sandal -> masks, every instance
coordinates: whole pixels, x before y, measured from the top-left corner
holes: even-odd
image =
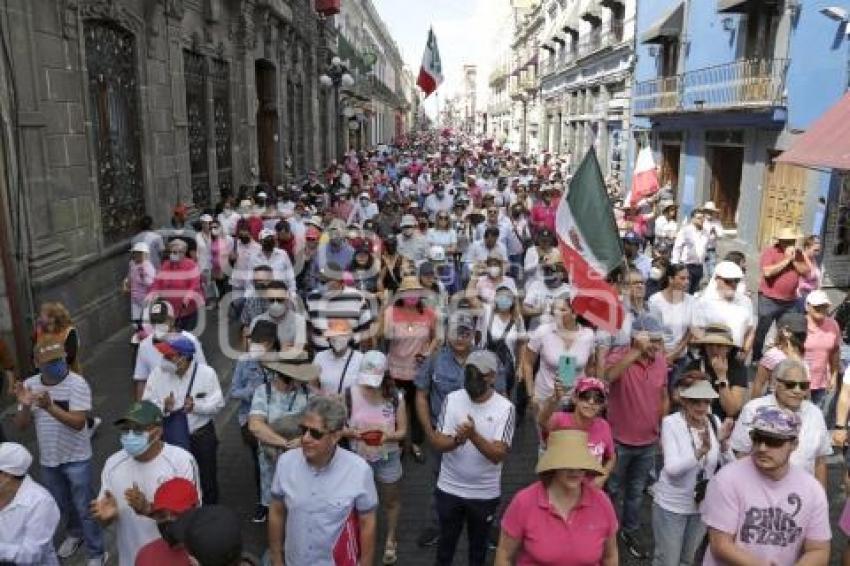
[[[386,543],[382,560],[383,565],[391,565],[397,563],[397,542],[388,540]]]

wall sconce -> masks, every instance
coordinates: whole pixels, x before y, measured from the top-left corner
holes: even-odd
[[[729,32],[734,31],[735,27],[735,23],[732,17],[728,16],[722,19],[722,26],[723,30]]]

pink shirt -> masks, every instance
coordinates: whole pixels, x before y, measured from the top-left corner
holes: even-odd
[[[804,359],[809,369],[812,389],[823,389],[827,387],[830,367],[830,358],[833,352],[840,347],[841,331],[836,321],[830,317],[826,317],[819,325],[809,319],[807,337],[805,343]]]
[[[791,465],[787,474],[780,481],[774,481],[762,475],[754,466],[750,456],[724,466],[709,484],[701,509],[703,522],[710,527],[734,536],[736,544],[758,558],[765,564],[790,565],[798,561],[805,540],[829,541],[831,537],[828,505],[825,493],[820,483],[802,468]],[[708,549],[703,563],[708,566],[720,565]]]
[[[607,421],[600,417],[595,417],[587,429],[580,428],[576,423],[574,417],[574,413],[560,411],[553,414],[549,423],[549,431],[552,432],[558,430],[585,430],[588,437],[588,447],[593,455],[596,457],[600,464],[610,461],[614,454],[614,443],[611,428]],[[544,438],[548,436],[548,432]]]
[[[200,282],[200,271],[195,261],[184,257],[180,262],[163,261],[161,268],[155,279],[150,291],[171,304],[174,310],[177,319],[194,313],[204,302],[204,296]]]
[[[394,379],[406,381],[412,381],[415,377],[418,364],[416,354],[426,354],[434,330],[436,326],[436,315],[432,309],[426,307],[422,313],[408,309],[391,306],[385,313],[385,322],[386,336],[389,343],[387,355],[388,369]]]
[[[140,263],[130,262],[128,276],[131,301],[138,304],[143,303],[154,281],[156,274],[156,270],[151,262],[147,259]]]
[[[543,228],[547,228],[554,233],[555,231],[555,221],[557,206],[554,204],[547,205],[541,202],[537,204],[532,208],[531,215],[532,224],[538,229]]]
[[[501,526],[506,534],[522,543],[516,563],[519,566],[588,566],[601,564],[606,540],[615,535],[618,529],[618,521],[613,507],[607,495],[588,481],[583,484],[581,499],[565,519],[551,509],[546,488],[540,480],[516,493],[503,516]]]
[[[762,275],[759,286],[759,292],[767,297],[777,300],[786,301],[792,301],[796,299],[797,295],[797,288],[799,281],[799,274],[795,269],[793,264],[789,264],[777,275],[768,279]],[[760,266],[763,272],[765,267],[778,264],[786,255],[781,249],[776,246],[771,246],[763,251],[760,260]]]
[[[608,419],[612,429],[614,438],[617,442],[631,446],[646,446],[658,441],[660,429],[662,394],[666,392],[668,371],[665,356],[660,353],[649,363],[640,359],[627,368],[618,380],[612,381],[608,403]],[[630,348],[611,350],[606,360],[606,366],[611,366],[627,355]]]

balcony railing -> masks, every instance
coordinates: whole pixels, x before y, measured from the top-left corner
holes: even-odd
[[[624,26],[623,22],[617,21],[610,23],[608,27],[604,28],[600,27],[594,28],[587,34],[580,36],[578,47],[578,56],[583,57],[595,52],[603,48],[617,45],[623,41],[624,33]]]
[[[687,72],[677,76],[636,83],[634,98],[635,114],[641,115],[726,109],[782,106],[788,60],[784,59],[764,60],[753,59],[735,62]]]

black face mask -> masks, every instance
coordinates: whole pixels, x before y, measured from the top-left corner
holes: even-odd
[[[479,398],[487,392],[489,385],[483,376],[482,376],[476,372],[467,372],[464,383],[464,387],[470,398],[474,400]]]
[[[250,236],[246,236],[241,236],[239,237],[239,241],[244,244],[248,244],[249,243],[251,239]]]
[[[384,247],[386,252],[390,254],[394,254],[396,252],[397,246],[395,243],[385,243]]]
[[[161,537],[170,547],[176,547],[179,543],[172,531],[172,527],[175,521],[165,521],[163,522],[157,522],[157,528],[159,532]]]
[[[274,242],[271,242],[263,241],[262,246],[263,251],[266,252],[270,252],[274,250],[275,246]]]

